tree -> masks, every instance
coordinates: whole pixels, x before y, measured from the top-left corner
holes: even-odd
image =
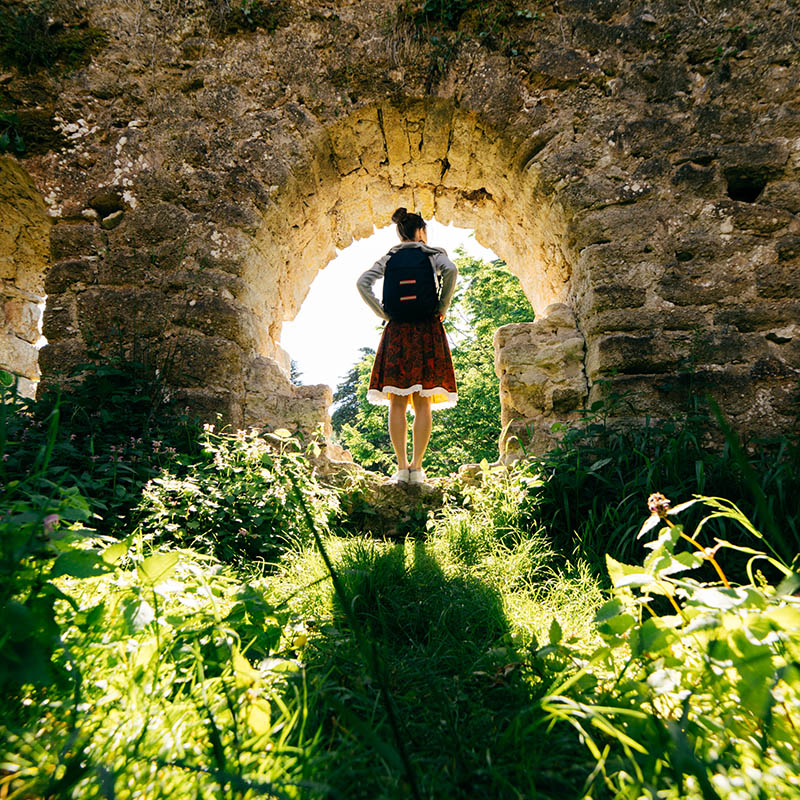
[[[426,468],[439,473],[454,471],[462,464],[497,459],[500,430],[499,383],[494,371],[493,333],[502,325],[533,320],[533,311],[516,278],[501,260],[487,262],[467,256],[459,249],[456,258],[461,280],[445,324],[450,340],[459,393],[459,402],[454,408],[435,412],[433,436],[426,460]],[[338,386],[334,399],[339,404],[333,416],[333,427],[342,444],[351,450],[355,459],[365,467],[388,472],[393,469],[394,459],[387,428],[386,411],[367,402],[366,396],[374,352],[368,348],[362,348],[364,354]]]

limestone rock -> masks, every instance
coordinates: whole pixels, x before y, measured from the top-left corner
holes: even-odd
[[[646,406],[666,412],[685,407],[681,360],[702,364],[708,387],[730,396],[733,423],[763,432],[783,430],[794,421],[786,387],[798,373],[795,337],[783,342],[784,331],[799,319],[796,237],[800,236],[800,115],[796,108],[798,51],[789,34],[796,10],[790,0],[770,2],[768,37],[736,34],[766,24],[767,11],[749,3],[704,3],[702,19],[678,3],[632,9],[612,0],[561,0],[557,13],[515,18],[507,48],[495,49],[467,20],[444,64],[440,41],[385,28],[395,0],[344,0],[333,8],[301,0],[252,30],[209,13],[209,3],[138,5],[135,14],[124,0],[82,0],[85,22],[113,34],[87,67],[31,82],[11,66],[2,90],[31,133],[32,149],[22,157],[0,156],[0,278],[8,304],[0,332],[32,347],[29,315],[16,299],[36,304],[48,292],[43,324],[52,338],[39,359],[47,381],[86,350],[87,339],[142,335],[155,347],[178,341],[187,357],[176,363],[172,387],[212,415],[221,407],[232,421],[313,429],[328,424],[325,389],[289,386],[279,343],[281,324],[295,315],[311,281],[341,247],[387,224],[393,208],[402,204],[467,229],[511,266],[536,312],[536,322],[497,333],[506,448],[515,439],[539,451],[552,440],[554,423],[569,423],[585,401],[633,386]],[[18,352],[29,373],[28,348]]]

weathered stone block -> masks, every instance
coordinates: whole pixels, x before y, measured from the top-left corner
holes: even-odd
[[[98,288],[82,291],[78,298],[78,322],[83,336],[88,340],[97,339],[103,342],[114,342],[120,337],[127,340],[139,337],[163,336],[169,320],[168,304],[162,292],[151,289],[122,289]]]
[[[185,388],[204,387],[214,389],[220,388],[240,394],[244,392],[244,351],[233,342],[220,336],[180,335],[169,339],[169,347],[171,354],[170,376],[178,386]]]
[[[662,298],[679,306],[689,306],[714,303],[729,297],[741,298],[752,284],[752,278],[747,268],[726,268],[718,264],[693,261],[684,264],[678,263],[666,268],[658,286],[658,290]]]
[[[794,300],[781,298],[773,301],[758,301],[751,304],[722,309],[715,311],[713,319],[716,326],[731,326],[742,332],[759,331],[778,326],[787,321],[800,319],[800,300]]]
[[[2,303],[2,310],[3,314],[0,324],[5,331],[13,334],[19,338],[31,344],[35,344],[39,338],[39,322],[41,314],[38,304],[27,299],[18,296],[5,298]]]
[[[167,241],[182,240],[189,234],[191,225],[191,215],[186,209],[172,203],[160,202],[140,206],[135,210],[129,212],[125,225],[126,236],[135,235],[137,246],[147,251],[151,247]]]
[[[587,315],[595,314],[612,309],[625,308],[634,308],[644,305],[648,293],[645,288],[633,286],[625,283],[616,284],[603,284],[593,286],[589,295],[583,306],[584,311]]]
[[[627,334],[613,334],[593,338],[588,344],[586,368],[589,379],[594,381],[614,370],[624,374],[647,373],[662,373],[677,369],[681,362],[690,356],[692,349],[692,337],[684,333],[664,334],[656,337],[652,335],[634,336]]]
[[[800,298],[800,258],[790,262],[785,262],[777,264],[756,264],[755,272],[759,295],[763,297],[779,299],[784,298]]]
[[[713,167],[705,167],[694,163],[686,162],[677,167],[672,178],[673,185],[683,188],[688,188],[696,194],[705,197],[718,196],[721,184]]]
[[[789,235],[777,239],[776,246],[779,262],[791,261],[800,258],[800,235]]]
[[[34,345],[17,337],[12,333],[0,334],[0,367],[32,380],[38,379],[38,353]]]
[[[51,258],[55,261],[80,258],[97,254],[96,227],[90,223],[79,223],[67,221],[61,221],[51,227],[50,236],[50,244]]]
[[[96,262],[85,259],[60,261],[52,265],[45,275],[44,288],[48,295],[59,294],[91,285],[96,282],[97,266]]]
[[[331,430],[328,409],[332,403],[332,393],[330,387],[323,385],[295,386],[290,383],[277,363],[272,359],[256,356],[248,365],[245,378],[246,394],[244,421],[247,426],[274,428],[283,427],[301,431],[307,435],[321,427],[324,436],[331,436]]]
[[[174,392],[173,398],[178,405],[186,408],[189,415],[196,416],[203,422],[214,424],[219,428],[227,426],[235,430],[243,427],[242,408],[243,399],[241,395],[222,389],[194,388],[181,388]]]
[[[199,297],[190,300],[181,298],[174,301],[175,321],[179,324],[202,332],[211,336],[219,336],[235,342],[247,350],[252,349],[257,340],[256,323],[250,311],[235,301],[226,299],[216,294],[205,293]]]
[[[61,341],[71,339],[77,335],[78,331],[77,323],[71,303],[65,299],[57,296],[48,299],[42,323],[42,332],[49,342]]]
[[[737,229],[762,235],[770,234],[787,226],[792,222],[793,215],[786,210],[759,204],[740,203],[732,211],[732,217],[734,225]]]
[[[674,307],[669,309],[657,308],[639,308],[603,311],[583,321],[582,328],[586,335],[605,334],[611,332],[650,332],[655,329],[680,330],[691,330],[708,325],[709,314],[698,309],[687,307]]]
[[[44,376],[63,375],[68,375],[78,366],[87,362],[88,358],[85,342],[78,338],[46,344],[39,352],[39,365]]]
[[[768,182],[758,201],[774,207],[782,208],[794,214],[800,213],[800,181],[782,180]]]

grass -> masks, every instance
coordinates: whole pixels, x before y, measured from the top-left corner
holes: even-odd
[[[0,409],[0,568],[0,685],[6,702],[0,714],[0,796],[72,798],[576,798],[639,797],[651,786],[660,798],[738,798],[738,780],[750,790],[760,769],[773,798],[790,798],[797,785],[790,732],[800,721],[800,608],[797,567],[781,556],[780,537],[791,543],[798,529],[796,443],[788,436],[772,450],[703,449],[690,429],[612,432],[591,422],[546,457],[508,470],[485,466],[475,485],[450,484],[443,508],[401,541],[383,541],[353,527],[347,490],[325,488],[288,433],[205,431],[154,396],[140,368],[91,367],[86,393],[29,404],[7,397]],[[694,505],[637,540],[649,487],[668,486],[678,501],[724,480],[738,502],[777,530],[762,535],[731,505]],[[698,535],[719,537],[714,558],[732,588],[722,585],[706,554],[684,537],[710,509],[717,509]]]

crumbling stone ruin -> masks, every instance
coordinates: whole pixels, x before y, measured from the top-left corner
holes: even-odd
[[[175,394],[206,417],[220,410],[233,425],[328,426],[329,388],[292,386],[287,355],[278,346],[282,324],[296,314],[314,277],[341,248],[383,226],[398,204],[470,229],[510,265],[536,310],[535,322],[501,329],[495,337],[506,455],[548,446],[553,422],[570,422],[579,408],[614,393],[629,392],[638,415],[659,415],[684,407],[688,385],[714,394],[740,431],[784,431],[796,421],[800,352],[800,32],[791,0],[559,0],[530,4],[500,0],[455,4],[448,26],[422,20],[417,4],[390,0],[251,0],[248,16],[224,0],[80,0],[63,12],[66,22],[105,32],[105,43],[84,66],[26,72],[12,66],[0,77],[1,105],[16,112],[20,131],[53,131],[25,153],[0,155],[0,264],[4,311],[0,363],[30,381],[60,381],[93,348],[144,347],[161,359]],[[43,328],[48,344],[36,356],[38,306],[46,295]]]

